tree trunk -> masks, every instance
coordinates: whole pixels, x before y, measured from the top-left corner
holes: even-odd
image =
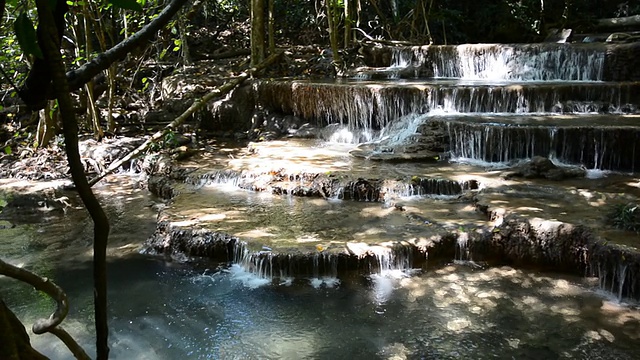
[[[282,54],[282,52],[273,54],[249,72],[245,72],[232,80],[208,93],[203,97],[194,101],[190,107],[172,122],[166,125],[164,129],[159,131],[154,134],[142,144],[122,158],[114,162],[101,174],[90,181],[88,185],[92,186],[103,178],[117,169],[124,163],[139,155],[149,147],[153,143],[159,140],[179,126],[194,113],[199,109],[206,105],[209,101],[222,96],[228,93],[243,82],[250,76],[266,68],[276,61]]]
[[[347,49],[351,46],[351,25],[352,21],[351,17],[351,1],[347,0],[344,0],[344,48]]]
[[[0,348],[0,358],[11,360],[44,360],[48,359],[31,347],[30,340],[24,326],[12,311],[11,311],[0,298],[0,337],[2,341]]]
[[[264,33],[265,29],[264,14],[264,0],[251,0],[251,38],[250,36],[251,44],[251,66],[255,66],[264,60],[265,52],[265,38]]]
[[[341,73],[342,65],[342,61],[338,51],[339,51],[337,29],[337,27],[334,16],[335,10],[333,7],[336,0],[326,0],[327,11],[328,25],[328,30],[330,38],[330,42],[333,55],[333,64],[338,74]]]
[[[270,55],[275,53],[275,40],[274,17],[274,4],[275,0],[268,0],[269,1],[268,18],[268,28],[269,48],[268,50]]]
[[[49,0],[36,0],[39,23],[38,29],[40,34],[38,41],[43,52],[45,60],[49,67],[53,86],[53,92],[58,101],[65,139],[65,147],[72,178],[80,196],[94,223],[93,269],[94,281],[94,296],[97,360],[108,359],[109,350],[108,343],[107,301],[106,258],[106,250],[109,232],[109,222],[100,204],[92,192],[85,175],[78,148],[78,126],[63,63],[60,52],[60,38],[55,36],[57,32],[56,25],[49,7]],[[63,4],[66,8],[66,2],[57,0],[56,4]]]

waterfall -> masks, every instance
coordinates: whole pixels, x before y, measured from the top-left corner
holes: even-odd
[[[370,246],[369,253],[373,255],[374,261],[373,265],[377,271],[373,271],[369,277],[372,283],[372,295],[373,299],[378,306],[376,313],[384,313],[385,309],[382,307],[390,298],[397,285],[398,280],[408,276],[408,271],[412,269],[412,249],[408,246],[401,244],[397,244],[393,247],[379,246]]]
[[[313,276],[310,280],[310,283],[313,287],[318,288],[323,285],[329,288],[335,287],[340,284],[340,280],[338,278],[338,259],[336,255],[323,252],[319,252],[313,255]]]
[[[187,181],[189,183],[193,183],[194,185],[203,186],[212,184],[226,186],[235,188],[239,186],[243,178],[247,177],[247,175],[241,172],[229,169],[218,170],[212,171],[206,174],[195,179],[188,178]]]
[[[626,297],[633,297],[633,273],[628,271],[629,267],[629,264],[622,263],[618,263],[612,266],[608,267],[606,263],[597,262],[596,267],[596,275],[599,281],[599,288],[616,296],[618,301],[622,301]],[[631,286],[627,285],[625,289],[625,283],[631,283]]]
[[[636,148],[640,146],[640,132],[623,127],[609,126],[589,127],[587,120],[585,126],[539,125],[516,124],[511,122],[480,122],[446,121],[446,127],[449,138],[450,153],[453,158],[504,164],[515,160],[529,159],[535,156],[549,157],[557,161],[568,164],[582,165],[589,169],[625,171],[633,171],[640,166],[635,156]]]
[[[322,126],[333,125],[329,135],[323,135],[327,139],[334,133],[336,142],[353,142],[370,141],[376,133],[389,126],[394,126],[395,122],[406,117],[418,118],[430,114],[444,113],[448,114],[471,113],[563,114],[614,113],[618,114],[635,113],[639,111],[636,104],[640,103],[640,83],[571,83],[495,84],[478,83],[460,84],[438,81],[423,83],[402,82],[364,85],[357,82],[336,83],[297,81],[263,81],[258,88],[260,104],[266,108],[292,114]]]
[[[436,46],[404,47],[393,49],[391,68],[406,67],[411,64],[415,67],[430,68],[434,78],[458,78],[468,80],[487,80],[498,81],[502,80],[535,81],[563,80],[576,81],[598,81],[603,79],[605,53],[602,48],[581,45],[519,44],[509,45],[487,44],[467,44],[454,46]]]
[[[273,283],[273,259],[270,251],[252,252],[248,249],[246,242],[238,241],[233,245],[233,263],[231,267],[231,271],[236,279],[241,281],[246,286],[250,288],[255,288]]]

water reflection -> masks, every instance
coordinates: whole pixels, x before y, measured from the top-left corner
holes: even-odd
[[[480,270],[458,265],[453,265],[416,275],[397,276],[382,274],[368,278],[354,277],[330,286],[312,287],[307,279],[295,279],[292,284],[260,286],[237,268],[223,271],[196,270],[139,257],[115,260],[109,268],[112,359],[173,359],[183,357],[233,359],[304,359],[427,358],[431,359],[466,358],[574,358],[637,359],[636,346],[640,334],[640,313],[631,306],[622,306],[578,283],[578,279],[544,275],[505,267]],[[57,281],[70,292],[72,312],[65,326],[88,348],[92,348],[92,313],[89,263],[57,272]],[[9,288],[8,296],[2,293],[25,321],[30,324],[41,310],[37,304],[18,304],[18,284],[6,285],[3,279],[3,288]],[[68,359],[68,353],[55,341],[46,337],[34,337],[35,346],[53,359]]]

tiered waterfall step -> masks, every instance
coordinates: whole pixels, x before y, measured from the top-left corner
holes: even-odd
[[[451,157],[478,160],[488,162],[507,162],[539,156],[548,157],[564,163],[584,166],[588,169],[634,172],[640,170],[640,116],[634,115],[625,116],[609,115],[571,115],[539,116],[531,115],[523,116],[503,114],[499,115],[486,114],[481,116],[461,115],[429,117],[417,132],[428,134],[435,128],[445,128],[449,143],[448,151]]]
[[[551,80],[582,81],[617,81],[640,80],[640,72],[635,64],[640,54],[640,44],[608,44],[602,43],[580,44],[533,43],[535,44],[465,44],[459,45],[387,46],[366,47],[362,49],[365,63],[371,68],[357,69],[352,72],[352,76],[363,79],[429,78],[433,77],[448,78],[502,80],[520,80],[547,81]]]
[[[640,82],[613,83],[601,82],[553,82],[489,83],[452,80],[407,81],[403,82],[373,82],[349,81],[327,82],[285,80],[281,81],[260,81],[257,88],[257,101],[265,109],[283,114],[291,114],[316,124],[343,124],[352,129],[380,129],[398,119],[411,114],[442,113],[631,113],[638,113],[640,109]]]

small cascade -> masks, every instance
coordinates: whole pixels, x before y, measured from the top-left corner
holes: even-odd
[[[383,305],[387,302],[398,285],[397,280],[410,276],[408,272],[412,269],[413,257],[413,252],[411,248],[401,244],[397,244],[391,248],[383,246],[372,246],[369,251],[373,256],[372,273],[369,277],[372,283],[372,296],[378,307],[375,311],[380,314],[385,312]]]
[[[336,192],[343,195],[338,199],[347,199],[357,201],[375,202],[384,200],[384,193],[381,192],[381,188],[376,184],[366,180],[367,179],[359,179],[355,181],[352,181],[341,189]]]
[[[640,102],[640,83],[595,83],[472,84],[461,84],[444,81],[388,83],[364,85],[358,82],[340,82],[336,83],[297,81],[262,81],[258,87],[258,101],[264,108],[283,113],[289,113],[322,126],[334,124],[339,125],[335,141],[344,142],[359,142],[390,126],[394,127],[397,120],[412,116],[417,119],[415,114],[502,113],[532,114],[637,113]]]
[[[324,285],[329,288],[337,286],[340,282],[338,278],[338,257],[332,254],[323,252],[319,252],[313,255],[313,277],[310,279],[310,283],[313,287],[318,288]]]
[[[467,190],[475,190],[479,188],[478,182],[474,180],[456,181],[458,180],[435,178],[421,178],[419,183],[425,194],[442,195],[458,195]]]
[[[640,158],[636,158],[635,153],[640,154],[640,129],[612,124],[605,126],[573,126],[551,125],[545,126],[508,123],[485,123],[454,121],[447,121],[446,126],[450,143],[450,154],[454,158],[477,160],[492,163],[503,163],[540,156],[552,158],[563,163],[582,165],[589,169],[623,171],[633,172],[640,167]]]
[[[252,252],[248,249],[245,242],[237,241],[233,247],[233,264],[231,269],[235,277],[242,281],[247,287],[254,288],[273,283],[273,259],[270,251]]]
[[[466,232],[460,232],[457,236],[454,262],[459,263],[466,263],[472,261],[470,253],[469,234]]]
[[[632,271],[629,271],[629,264],[621,263],[609,267],[606,263],[598,263],[596,267],[596,271],[595,275],[599,278],[599,288],[616,296],[619,302],[626,298],[637,298],[637,294],[634,294],[634,288],[633,284],[634,280]]]
[[[239,186],[242,180],[245,175],[240,172],[233,170],[228,169],[219,170],[210,172],[205,175],[198,178],[197,180],[200,186],[209,185],[221,185],[235,187]]]
[[[567,45],[559,46],[555,44],[514,44],[510,45],[488,44],[467,44],[454,46],[427,46],[394,48],[390,68],[406,67],[410,64],[415,68],[428,68],[435,78],[456,78],[470,80],[499,80],[536,81],[562,80],[575,81],[598,81],[603,79],[605,52],[602,47],[590,45]]]
[[[409,183],[402,181],[388,181],[384,187],[384,196],[385,200],[401,197],[426,196],[458,196],[465,191],[472,190],[477,190],[480,184],[475,180],[457,180],[445,178],[423,178],[413,177]]]
[[[402,244],[397,244],[393,247],[379,246],[370,246],[369,251],[373,257],[374,262],[371,265],[375,268],[372,268],[372,273],[376,273],[380,275],[389,275],[396,276],[401,273],[412,269],[413,259],[413,248]]]
[[[390,123],[381,130],[378,138],[374,141],[385,146],[385,147],[392,148],[406,144],[408,140],[416,135],[420,126],[428,119],[430,114],[419,114],[413,113],[402,117],[396,121]]]
[[[321,250],[314,254],[295,256],[291,254],[277,254],[267,247],[263,247],[261,251],[250,251],[247,247],[245,242],[237,241],[233,247],[232,267],[236,267],[236,273],[242,274],[242,280],[251,287],[255,287],[275,283],[283,285],[290,285],[296,277],[304,277],[309,276],[311,285],[318,287],[322,286],[331,287],[337,286],[340,282],[338,278],[338,266],[339,256]]]

